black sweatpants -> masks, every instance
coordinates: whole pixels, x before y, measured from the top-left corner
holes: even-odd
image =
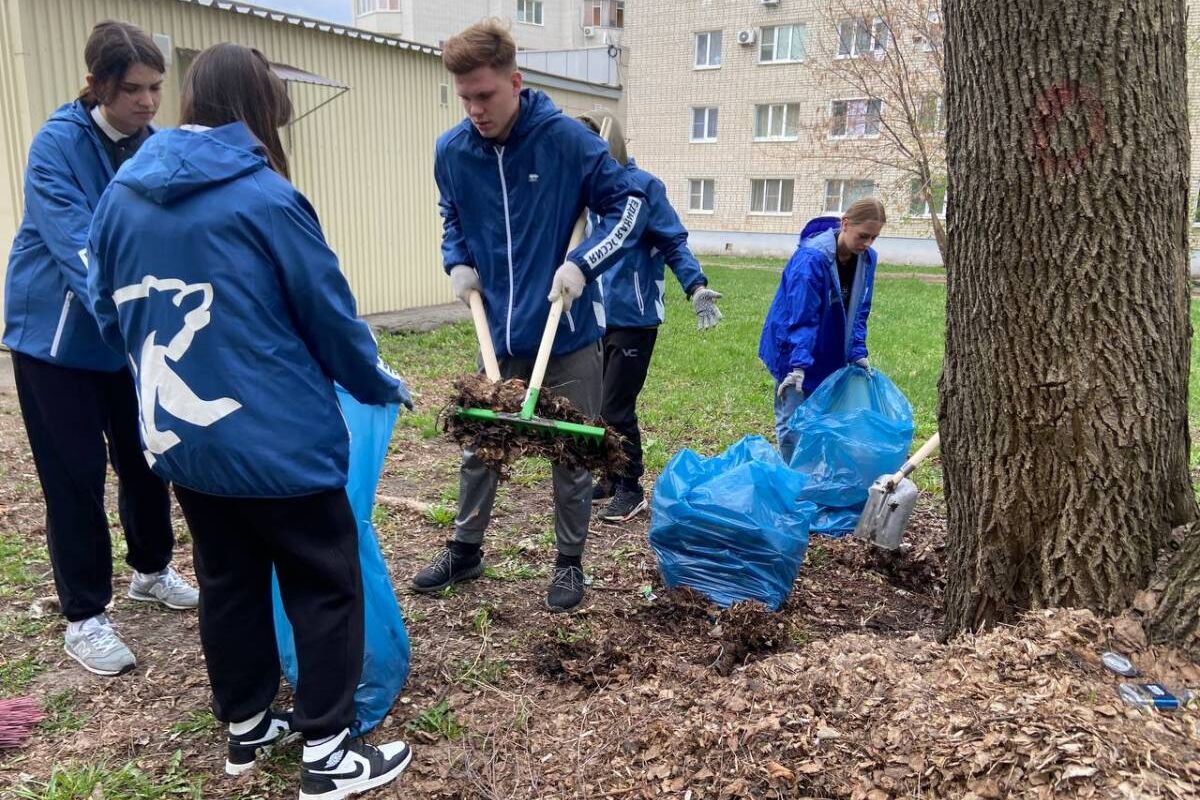
[[[278,576],[284,609],[293,627],[298,666],[294,711],[294,726],[309,739],[332,735],[354,723],[353,695],[362,673],[364,646],[363,594],[355,518],[344,489],[291,498],[234,498],[214,496],[175,486],[175,493],[193,536],[194,565],[200,588],[200,634],[212,690],[214,715],[223,722],[241,722],[268,708],[279,690],[280,666],[274,628],[271,579],[273,565]]]
[[[644,470],[642,446],[636,410],[637,399],[645,383],[658,332],[656,327],[642,328],[617,328],[608,330],[603,338],[604,360],[604,376],[602,410],[601,415],[605,422],[626,438],[623,448],[629,460],[623,474],[604,476],[615,485],[638,490]]]
[[[174,544],[167,484],[150,470],[143,453],[138,428],[138,404],[130,370],[108,372],[67,368],[12,351],[13,370],[20,406],[46,505],[46,530],[51,563],[62,610],[68,621],[79,621],[103,613],[112,596],[111,539],[104,504],[106,468],[110,459],[118,478],[118,511],[127,544],[127,563],[138,572],[151,573],[164,569],[170,561]]]

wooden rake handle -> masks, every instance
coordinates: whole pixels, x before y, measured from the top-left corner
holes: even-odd
[[[481,294],[476,289],[469,293],[469,306],[471,311],[486,376],[493,382],[500,381],[501,375],[488,324]]]
[[[532,417],[551,354],[554,341],[563,310],[564,303],[561,296],[551,301],[548,317],[528,385],[528,389],[520,415],[527,420]],[[586,207],[574,226],[567,250],[567,255],[584,241],[588,218],[588,212]],[[599,135],[607,144],[611,130],[611,121],[606,118],[602,123]]]

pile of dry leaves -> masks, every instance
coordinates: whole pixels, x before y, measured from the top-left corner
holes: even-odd
[[[598,420],[582,413],[570,400],[545,388],[541,389],[535,409],[535,416],[550,420],[604,427],[606,432],[601,442],[575,436],[551,435],[522,426],[482,422],[461,417],[456,413],[463,408],[480,408],[512,414],[520,412],[528,387],[525,381],[515,378],[492,383],[484,374],[472,373],[461,376],[454,381],[454,394],[438,416],[438,427],[460,447],[473,449],[484,463],[500,471],[502,478],[507,477],[512,464],[522,457],[541,456],[556,464],[610,474],[620,472],[627,458],[621,447],[621,436]]]

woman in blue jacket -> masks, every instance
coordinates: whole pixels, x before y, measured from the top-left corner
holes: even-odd
[[[785,268],[779,288],[765,320],[758,354],[776,382],[774,405],[778,446],[784,459],[790,462],[797,436],[787,425],[796,408],[832,373],[852,363],[870,371],[866,344],[868,319],[871,308],[877,254],[871,247],[886,222],[885,208],[879,200],[871,196],[853,203],[840,219],[819,218],[810,222],[802,235],[800,245]]]
[[[687,243],[688,234],[668,199],[665,186],[655,176],[638,168],[634,160],[628,156],[619,123],[608,111],[598,110],[585,113],[578,118],[597,135],[608,119],[610,153],[625,169],[625,177],[646,197],[647,222],[638,246],[622,254],[619,264],[600,276],[605,322],[602,418],[624,437],[623,447],[629,462],[621,474],[602,475],[593,493],[594,502],[609,501],[600,518],[611,523],[626,522],[646,509],[647,503],[640,480],[644,472],[643,455],[636,403],[646,379],[658,333],[665,316],[665,269],[668,265],[692,303],[700,331],[716,326],[723,317],[715,302],[723,295],[708,288],[708,281]]]
[[[104,612],[112,597],[111,541],[104,504],[105,475],[109,459],[119,479],[119,513],[133,575],[128,596],[178,609],[195,608],[198,593],[169,566],[174,544],[168,489],[143,460],[138,435],[135,391],[126,358],[104,344],[86,303],[86,239],[95,206],[119,167],[147,141],[158,105],[165,66],[161,51],[143,30],[124,23],[107,21],[95,25],[86,45],[87,85],[78,99],[57,109],[33,139],[24,182],[25,213],[11,250],[6,279],[4,344],[10,349],[19,402],[46,505],[46,535],[58,596],[66,620],[65,651],[85,668],[99,675],[117,675],[135,667],[135,658],[116,633]]]
[[[403,741],[374,746],[350,739],[354,696],[363,665],[363,596],[355,519],[346,494],[349,435],[335,397],[334,380],[366,404],[411,403],[405,385],[382,363],[369,328],[356,315],[354,300],[310,204],[288,181],[288,166],[277,130],[292,114],[286,91],[259,52],[227,42],[198,55],[184,82],[181,129],[158,133],[118,175],[99,203],[91,233],[89,289],[102,334],[134,364],[145,453],[157,473],[172,483],[193,536],[196,572],[201,586],[200,632],[218,720],[229,723],[227,772],[235,775],[254,766],[256,750],[298,730],[305,738],[300,798],[340,798],[392,780],[412,757]],[[273,623],[271,571],[277,573],[283,605],[293,626],[300,679],[292,715],[271,711],[281,675]]]

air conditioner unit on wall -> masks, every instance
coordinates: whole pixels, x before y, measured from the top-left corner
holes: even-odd
[[[595,36],[596,32],[596,28],[592,26],[584,26],[582,30],[584,38],[591,38]]]
[[[780,1],[781,0],[760,0],[761,5],[766,6],[778,6]]]
[[[746,29],[738,32],[737,36],[737,40],[740,45],[749,45],[754,44],[756,37],[756,32],[752,29]]]

